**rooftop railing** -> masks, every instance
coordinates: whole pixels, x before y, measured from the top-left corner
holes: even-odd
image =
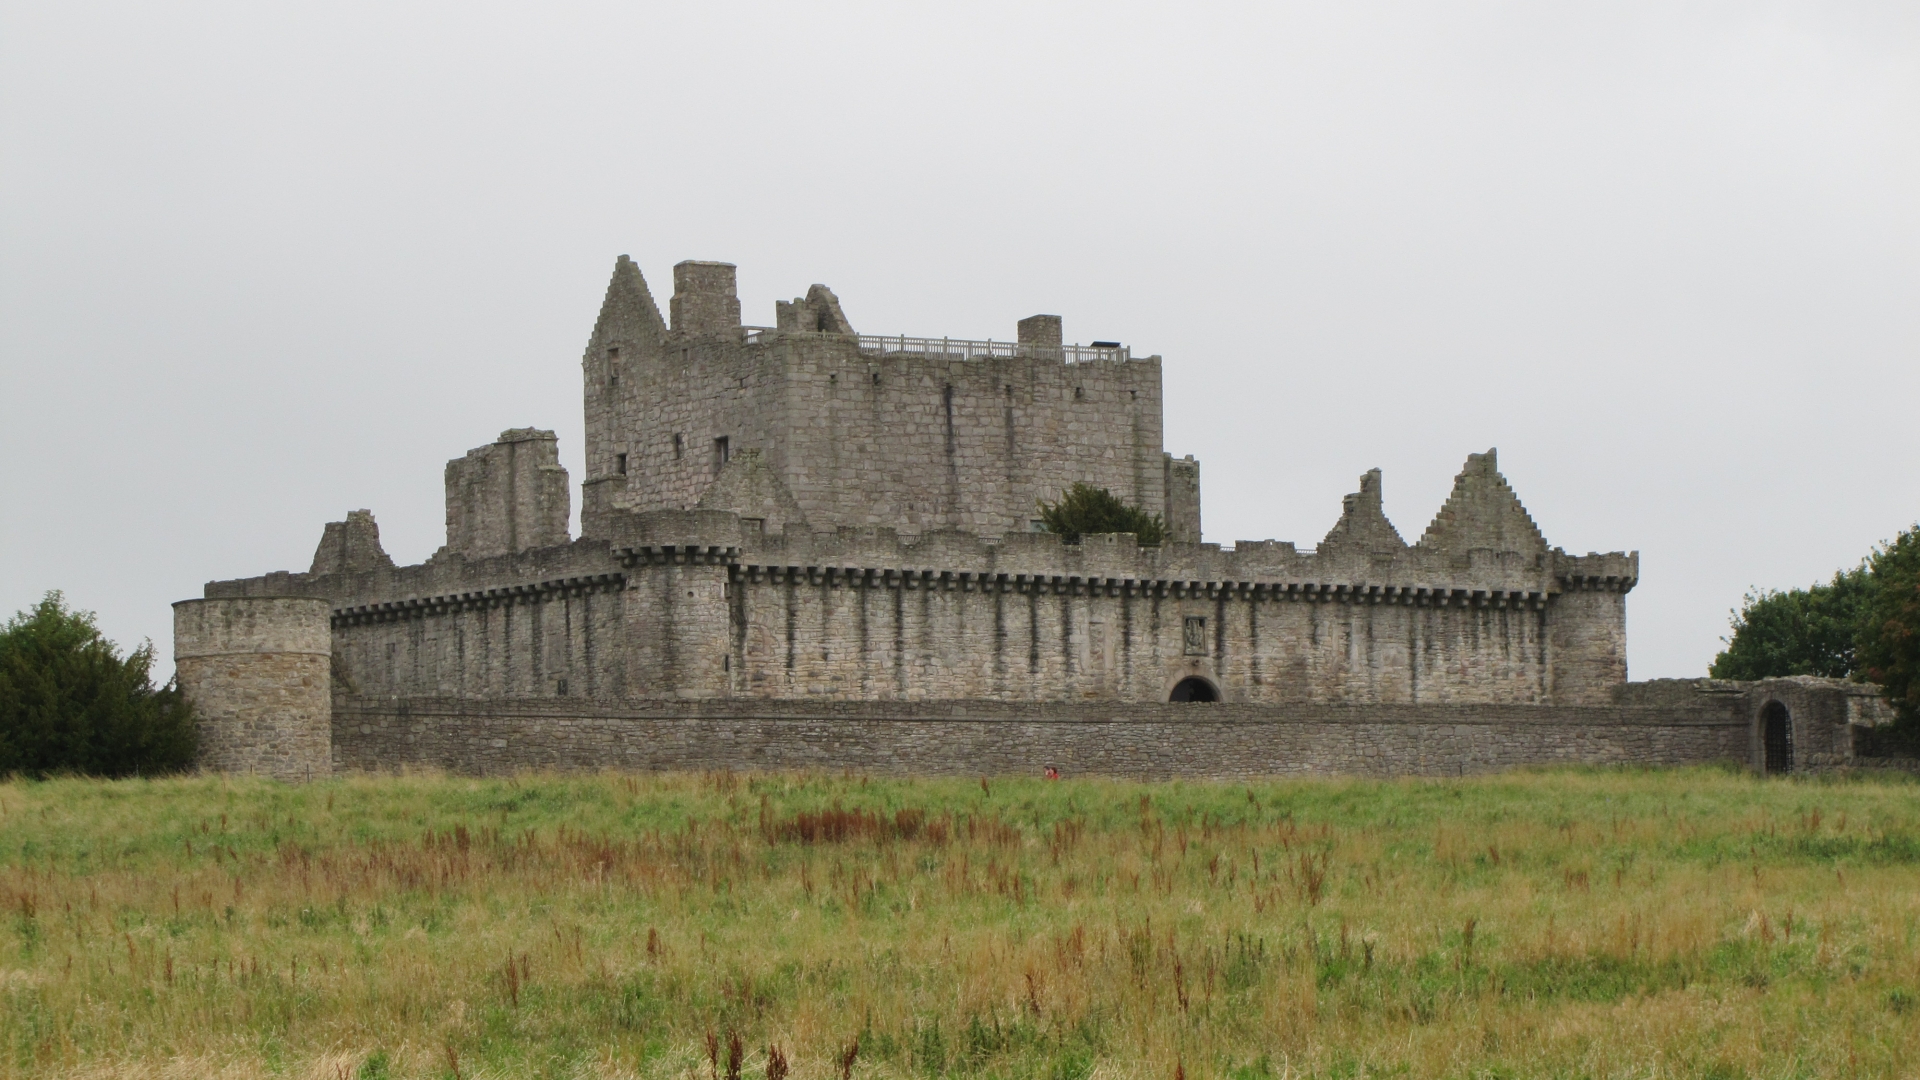
[[[857,348],[865,352],[913,354],[954,359],[979,359],[996,357],[1050,359],[1072,364],[1099,361],[1127,361],[1131,359],[1131,348],[1117,344],[1099,343],[1091,345],[1070,344],[1050,345],[1010,341],[857,334]],[[766,327],[745,327],[748,343],[754,343],[778,334],[800,334],[806,331],[782,331]]]

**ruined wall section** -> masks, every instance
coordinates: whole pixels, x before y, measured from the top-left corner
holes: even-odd
[[[1163,486],[1165,494],[1163,517],[1167,540],[1173,543],[1198,544],[1202,542],[1200,479],[1200,465],[1190,454],[1178,460],[1169,452],[1163,456]]]
[[[469,558],[480,558],[567,543],[569,538],[570,494],[567,473],[558,461],[557,438],[553,432],[527,428],[503,431],[497,441],[449,461],[445,469],[446,543],[443,553]]]

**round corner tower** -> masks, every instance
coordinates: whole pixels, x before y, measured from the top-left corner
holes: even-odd
[[[199,765],[214,771],[257,774],[292,781],[328,776],[332,771],[330,601],[318,597],[268,596],[187,600],[174,604],[174,650],[178,683],[198,715]]]

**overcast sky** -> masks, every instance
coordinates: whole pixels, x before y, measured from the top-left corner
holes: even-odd
[[[677,260],[735,261],[747,323],[771,323],[773,302],[828,283],[862,332],[1005,338],[1033,312],[1061,313],[1069,340],[1117,339],[1164,358],[1167,449],[1202,459],[1206,540],[1322,538],[1365,469],[1383,467],[1387,512],[1410,543],[1426,528],[1468,453],[1490,448],[1551,543],[1573,552],[1639,550],[1643,577],[1628,602],[1633,677],[1702,675],[1745,589],[1810,585],[1920,516],[1920,4],[1120,4],[112,4],[0,2],[0,610],[16,611],[58,587],[125,645],[152,638],[170,671],[170,601],[199,595],[204,580],[307,567],[324,522],[367,506],[397,562],[420,561],[443,541],[442,463],[516,425],[556,428],[573,481],[581,479],[580,356],[617,254],[635,257],[664,305]]]

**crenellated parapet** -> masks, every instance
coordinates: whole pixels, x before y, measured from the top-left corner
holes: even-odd
[[[1583,556],[1570,556],[1556,549],[1552,554],[1552,576],[1560,591],[1602,591],[1624,593],[1629,591],[1637,584],[1639,553],[1589,553]]]

